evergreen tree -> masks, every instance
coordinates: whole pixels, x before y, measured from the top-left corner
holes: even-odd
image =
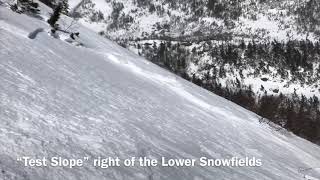
[[[217,0],[209,0],[207,6],[209,10],[213,11],[217,2]]]
[[[27,13],[34,14],[38,14],[40,10],[39,9],[38,10],[39,4],[30,0],[17,0],[17,4],[13,5],[13,7],[11,9],[20,13]]]
[[[49,20],[47,22],[53,27],[55,27],[58,20],[59,20],[63,7],[62,3],[59,3],[57,7],[55,9]]]
[[[65,14],[66,16],[69,12],[69,5],[68,0],[63,0],[61,1],[62,7],[61,13]]]
[[[54,7],[58,4],[57,3],[56,1],[58,0],[38,0],[51,8],[56,8]]]

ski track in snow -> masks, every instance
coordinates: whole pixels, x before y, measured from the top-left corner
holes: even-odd
[[[144,70],[140,68],[136,65],[132,63],[127,61],[123,61],[118,58],[119,55],[107,54],[108,59],[117,64],[123,65],[124,66],[129,69],[133,72],[156,83],[161,83],[159,84],[163,85],[172,90],[178,95],[192,103],[200,107],[211,111],[215,113],[217,113],[221,116],[225,116],[225,118],[228,118],[233,120],[237,120],[239,118],[231,113],[224,110],[225,109],[215,107],[196,97],[191,94],[191,93],[187,92],[177,80],[173,78],[167,77],[147,71]],[[228,116],[225,115],[228,114]]]
[[[22,37],[26,37],[28,34],[28,32],[24,31],[19,28],[7,23],[7,22],[4,21],[0,19],[0,25],[1,23],[0,30],[4,30],[10,33],[21,36]]]

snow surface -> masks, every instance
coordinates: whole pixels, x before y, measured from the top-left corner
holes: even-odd
[[[0,6],[0,170],[0,179],[30,179],[34,180],[57,179],[93,179],[156,180],[161,179],[176,180],[249,179],[270,180],[278,179],[285,180],[300,180],[309,177],[320,179],[319,172],[316,168],[320,166],[320,147],[283,130],[278,131],[267,125],[259,122],[259,117],[235,104],[198,87],[168,72],[109,41],[79,24],[80,40],[85,46],[75,46],[62,40],[53,38],[46,33],[39,33],[34,40],[28,39],[28,34],[38,28],[49,30],[48,25],[43,21],[23,15],[16,14]],[[252,157],[261,158],[263,165],[259,167],[184,167],[176,168],[154,167],[150,168],[136,167],[125,167],[101,169],[90,166],[72,169],[51,167],[37,168],[24,167],[15,160],[20,156],[43,157],[61,156],[66,158],[97,157],[119,157],[123,159],[134,156],[138,157],[197,158],[204,156],[211,158]],[[312,176],[306,172],[299,172],[303,169],[313,168]],[[64,21],[71,21],[64,17]]]
[[[71,10],[79,4],[82,0],[68,0],[69,6]]]

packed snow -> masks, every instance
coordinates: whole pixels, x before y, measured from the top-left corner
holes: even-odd
[[[228,179],[300,180],[309,178],[320,179],[320,151],[319,147],[284,130],[279,131],[269,125],[259,122],[259,117],[235,104],[198,87],[168,72],[82,26],[78,25],[81,47],[67,42],[62,38],[54,38],[47,33],[50,29],[45,21],[12,12],[8,8],[0,7],[0,153],[0,179],[22,179],[43,180],[63,179],[150,180],[171,179],[197,180]],[[100,157],[119,157],[123,159],[131,157],[168,158],[196,158],[205,157],[212,158],[251,157],[262,158],[262,167],[160,167],[122,167],[102,169],[89,166],[74,168],[42,167],[25,167],[16,159],[23,156],[38,157],[47,157],[60,156],[65,158]],[[41,27],[44,30],[33,39],[29,39],[28,35]],[[48,16],[50,10],[42,8],[43,16]],[[63,20],[68,24],[71,20],[63,16]]]

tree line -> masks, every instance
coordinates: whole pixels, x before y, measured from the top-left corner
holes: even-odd
[[[249,66],[255,69],[254,75],[257,79],[263,74],[268,74],[268,66],[274,67],[278,67],[276,73],[284,79],[288,78],[288,71],[292,76],[291,82],[295,83],[312,85],[320,79],[320,67],[315,68],[314,66],[320,59],[320,43],[306,40],[294,41],[281,42],[275,41],[263,43],[254,41],[234,43],[223,42],[215,43],[210,41],[204,42],[198,47],[185,43],[166,41],[150,43],[144,43],[134,42],[133,46],[139,50],[139,54],[159,65],[200,86],[246,108],[292,132],[313,142],[320,143],[320,111],[319,100],[316,96],[309,98],[302,94],[295,93],[283,95],[277,88],[274,91],[276,95],[267,93],[263,86],[260,88],[261,94],[259,95],[252,91],[252,87],[242,83],[241,79],[237,78],[226,87],[220,84],[219,79],[228,76],[224,65],[230,65],[231,67],[240,71],[240,78],[242,70]],[[191,62],[196,64],[205,55],[210,57],[215,63],[206,63],[198,69],[205,75],[200,76],[188,73],[188,67]]]

